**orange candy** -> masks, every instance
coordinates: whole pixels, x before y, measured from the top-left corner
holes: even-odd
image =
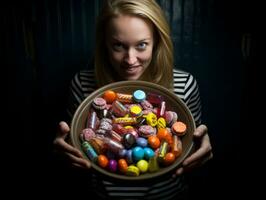
[[[124,159],[119,159],[118,162],[118,168],[120,172],[125,173],[127,171],[128,165],[126,160]]]
[[[101,166],[103,168],[107,167],[109,161],[107,157],[106,156],[101,154],[101,155],[98,156],[98,162],[99,166]]]
[[[171,150],[173,154],[177,157],[179,157],[182,153],[182,143],[178,136],[176,135],[174,135],[173,138],[173,142],[171,146]]]
[[[165,128],[160,128],[157,133],[157,137],[158,137],[160,141],[166,140],[168,144],[169,144],[171,145],[173,141],[172,137],[168,130]]]
[[[160,140],[161,141],[166,138],[169,133],[167,129],[165,128],[160,128],[159,130],[158,128],[157,136]]]
[[[185,134],[187,129],[186,124],[180,121],[175,122],[172,126],[172,128],[173,132],[179,136],[183,136]]]
[[[107,103],[111,103],[115,101],[117,97],[116,93],[115,92],[111,90],[108,90],[104,92],[103,97],[106,101]]]
[[[154,135],[152,135],[148,137],[148,142],[150,146],[154,149],[156,149],[160,147],[160,141],[158,137]]]
[[[175,155],[173,153],[169,152],[165,155],[164,160],[165,161],[163,161],[165,165],[169,165],[173,163],[175,160]]]

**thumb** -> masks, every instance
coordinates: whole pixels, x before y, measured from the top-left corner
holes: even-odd
[[[198,127],[197,127],[194,133],[194,136],[199,138],[206,134],[208,131],[208,129],[206,125],[202,124]]]
[[[70,129],[67,123],[63,121],[62,120],[59,124],[59,129],[57,133],[57,136],[62,138],[65,139],[69,133],[70,131]]]

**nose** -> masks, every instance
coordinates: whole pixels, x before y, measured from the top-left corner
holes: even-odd
[[[137,57],[136,53],[133,49],[129,49],[126,54],[124,60],[128,65],[132,65],[136,63],[137,61]]]

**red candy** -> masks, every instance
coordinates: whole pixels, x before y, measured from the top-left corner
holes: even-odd
[[[128,175],[129,164],[137,168],[137,160],[142,159],[149,164],[150,159],[155,158],[157,166],[167,166],[175,162],[176,158],[182,154],[182,143],[177,135],[183,135],[186,131],[186,124],[177,122],[177,113],[166,110],[167,106],[163,96],[152,93],[148,93],[146,99],[138,103],[133,99],[131,94],[117,93],[111,90],[106,90],[101,97],[96,97],[93,101],[90,108],[90,112],[88,116],[86,127],[80,135],[81,142],[89,141],[83,145],[86,151],[90,150],[89,159],[96,163],[101,167],[106,169],[113,173],[118,173]],[[145,149],[150,149],[152,156],[140,156],[135,150],[142,149],[141,145],[135,141],[139,138],[146,141]],[[163,120],[163,126],[157,126],[162,123],[159,119]],[[158,156],[153,157],[154,153]],[[126,125],[130,125],[129,129]],[[149,171],[157,171],[157,169]]]

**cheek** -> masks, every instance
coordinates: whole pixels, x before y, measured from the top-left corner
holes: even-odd
[[[144,52],[139,56],[140,60],[143,60],[141,61],[145,62],[149,63],[151,61],[152,57],[152,50]]]
[[[112,64],[112,65],[116,65],[121,63],[123,60],[123,54],[121,53],[119,53],[111,51],[109,53],[109,57]]]

